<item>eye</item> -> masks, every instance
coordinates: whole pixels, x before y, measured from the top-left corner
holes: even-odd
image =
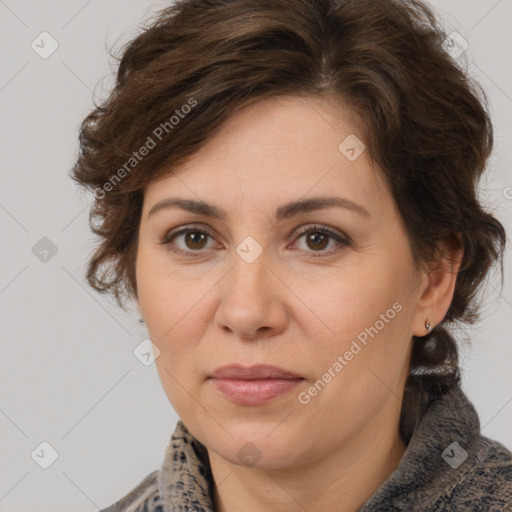
[[[213,234],[206,230],[207,229],[190,226],[191,227],[184,228],[176,232],[172,232],[167,234],[162,241],[161,244],[167,246],[168,249],[176,253],[194,257],[195,256],[200,256],[203,251],[200,250],[204,249],[209,237],[213,239]],[[182,247],[176,246],[175,240],[179,239],[181,238],[183,244]]]
[[[160,243],[173,252],[190,257],[196,257],[201,255],[206,252],[204,249],[209,249],[208,245],[208,238],[214,239],[214,235],[207,229],[194,226],[190,226],[174,232],[168,233]],[[311,225],[303,228],[299,231],[297,240],[304,238],[306,245],[305,252],[318,253],[309,255],[313,257],[329,256],[340,249],[351,245],[350,239],[346,236],[319,225]],[[334,247],[329,250],[325,251],[325,247],[328,246],[330,241],[334,243]],[[181,240],[182,244],[181,246],[175,242]],[[311,252],[308,247],[313,249]]]
[[[298,235],[298,239],[305,237],[306,251],[320,254],[309,254],[313,257],[320,257],[330,255],[343,247],[347,247],[351,245],[349,238],[322,226],[316,225],[311,226],[307,226],[299,231]],[[334,248],[326,251],[324,249],[329,243],[329,241],[334,241]],[[308,247],[313,249],[313,251],[308,251]]]

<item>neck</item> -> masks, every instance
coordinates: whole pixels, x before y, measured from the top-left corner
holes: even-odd
[[[261,470],[256,467],[250,468],[233,464],[214,453],[209,453],[214,481],[214,497],[217,512],[238,512],[242,509],[246,512],[292,512],[336,510],[338,512],[355,512],[376,491],[398,465],[406,448],[405,444],[398,434],[398,421],[390,423],[383,418],[375,418],[374,422],[340,447],[321,457],[299,467],[271,470]]]

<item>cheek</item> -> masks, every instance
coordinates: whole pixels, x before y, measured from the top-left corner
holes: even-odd
[[[357,272],[347,272],[334,275],[329,279],[324,279],[313,286],[309,283],[302,282],[302,287],[296,285],[294,289],[298,296],[303,298],[310,310],[310,321],[324,325],[322,331],[327,331],[333,339],[345,339],[349,336],[355,336],[366,328],[371,326],[391,309],[388,316],[395,317],[396,311],[392,309],[395,302],[399,301],[401,285],[397,279],[383,277],[379,272],[372,268],[364,270],[359,268]]]
[[[189,285],[179,283],[169,272],[168,268],[162,269],[158,260],[143,250],[138,255],[136,271],[139,307],[144,318],[150,339],[158,347],[159,355],[155,361],[158,373],[164,389],[169,399],[174,403],[174,398],[179,392],[179,383],[186,383],[187,368],[194,364],[192,346],[195,338],[193,318],[196,313],[194,306],[200,299],[193,291],[194,287]]]
[[[314,341],[315,349],[311,354],[315,361],[316,378],[320,378],[330,370],[340,376],[336,380],[339,384],[358,381],[358,386],[371,386],[371,381],[375,381],[374,373],[394,387],[406,364],[409,339],[410,308],[407,301],[409,283],[406,270],[399,272],[388,264],[387,268],[383,265],[374,265],[334,277],[318,287],[305,287],[297,292],[308,298],[307,303],[312,305],[309,321],[303,320],[303,325],[310,324],[309,331],[310,339]]]
[[[169,373],[182,381],[191,379],[193,375],[192,368],[198,371],[198,347],[203,339],[207,323],[211,316],[211,304],[209,292],[213,283],[209,280],[170,271],[170,266],[155,262],[159,258],[145,259],[141,257],[137,271],[139,298],[139,305],[144,317],[150,338],[160,350],[160,356],[156,361],[157,367],[164,382],[173,385],[173,380]]]
[[[199,329],[197,323],[192,320],[196,317],[184,315],[176,316],[176,312],[170,315],[160,311],[153,311],[154,319],[149,321],[148,329],[151,340],[159,347],[160,353],[155,362],[160,380],[165,393],[170,403],[181,418],[185,420],[191,409],[195,410],[191,403],[191,396],[199,400],[199,388],[203,381],[205,368],[204,357],[198,349],[198,345],[204,332]]]
[[[184,282],[180,283],[161,250],[151,250],[144,244],[140,244],[136,265],[136,275],[139,305],[148,326],[152,328],[154,334],[159,338],[179,320],[185,316],[190,292],[190,285]]]
[[[332,284],[316,297],[317,312],[321,312],[322,320],[330,329],[310,333],[312,343],[309,349],[309,358],[314,374],[307,392],[313,402],[336,421],[350,413],[353,422],[361,426],[369,412],[378,410],[391,394],[400,396],[403,379],[407,373],[409,349],[408,325],[410,313],[403,294],[405,283],[397,278],[384,280],[369,272],[366,276],[359,274],[358,278],[343,280],[343,286]],[[321,334],[328,332],[328,342]],[[337,408],[332,408],[333,403],[337,404]]]

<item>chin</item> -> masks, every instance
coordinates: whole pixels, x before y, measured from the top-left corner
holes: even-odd
[[[287,429],[280,427],[275,428],[275,424],[266,426],[248,421],[234,424],[225,423],[226,430],[230,433],[232,438],[222,429],[222,438],[215,438],[211,436],[212,432],[206,438],[206,447],[214,451],[223,458],[233,464],[250,467],[257,467],[263,469],[276,469],[289,467],[297,459],[299,447],[303,448],[305,444],[298,441],[295,445]]]

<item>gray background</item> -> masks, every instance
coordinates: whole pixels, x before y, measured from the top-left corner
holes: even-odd
[[[0,0],[0,139],[1,149],[0,226],[3,234],[0,255],[0,307],[2,334],[0,381],[0,511],[95,511],[119,499],[157,467],[178,419],[162,389],[154,365],[146,367],[133,355],[133,350],[147,336],[135,310],[126,314],[111,301],[88,288],[84,280],[84,265],[95,244],[86,218],[91,197],[80,193],[67,175],[77,150],[78,124],[92,107],[93,91],[101,97],[113,81],[109,75],[115,65],[106,52],[115,42],[126,42],[138,32],[137,26],[156,8],[166,3],[137,0],[44,0]],[[490,173],[482,188],[482,198],[505,225],[510,237],[512,201],[511,141],[512,133],[512,72],[510,68],[512,0],[446,0],[434,2],[449,29],[458,31],[470,44],[466,54],[470,74],[481,82],[490,97],[497,138],[496,150],[489,163]],[[483,434],[512,448],[512,385],[510,332],[512,325],[512,289],[509,272],[500,293],[497,273],[488,280],[484,320],[468,332],[472,347],[462,349],[463,386],[480,415]],[[30,45],[45,30],[58,42],[58,49],[44,60]],[[42,469],[30,455],[37,449],[42,464],[50,450],[39,451],[44,440],[58,452],[58,459],[47,469]],[[507,250],[506,267],[510,268],[511,254]],[[56,254],[40,252],[52,246]]]

